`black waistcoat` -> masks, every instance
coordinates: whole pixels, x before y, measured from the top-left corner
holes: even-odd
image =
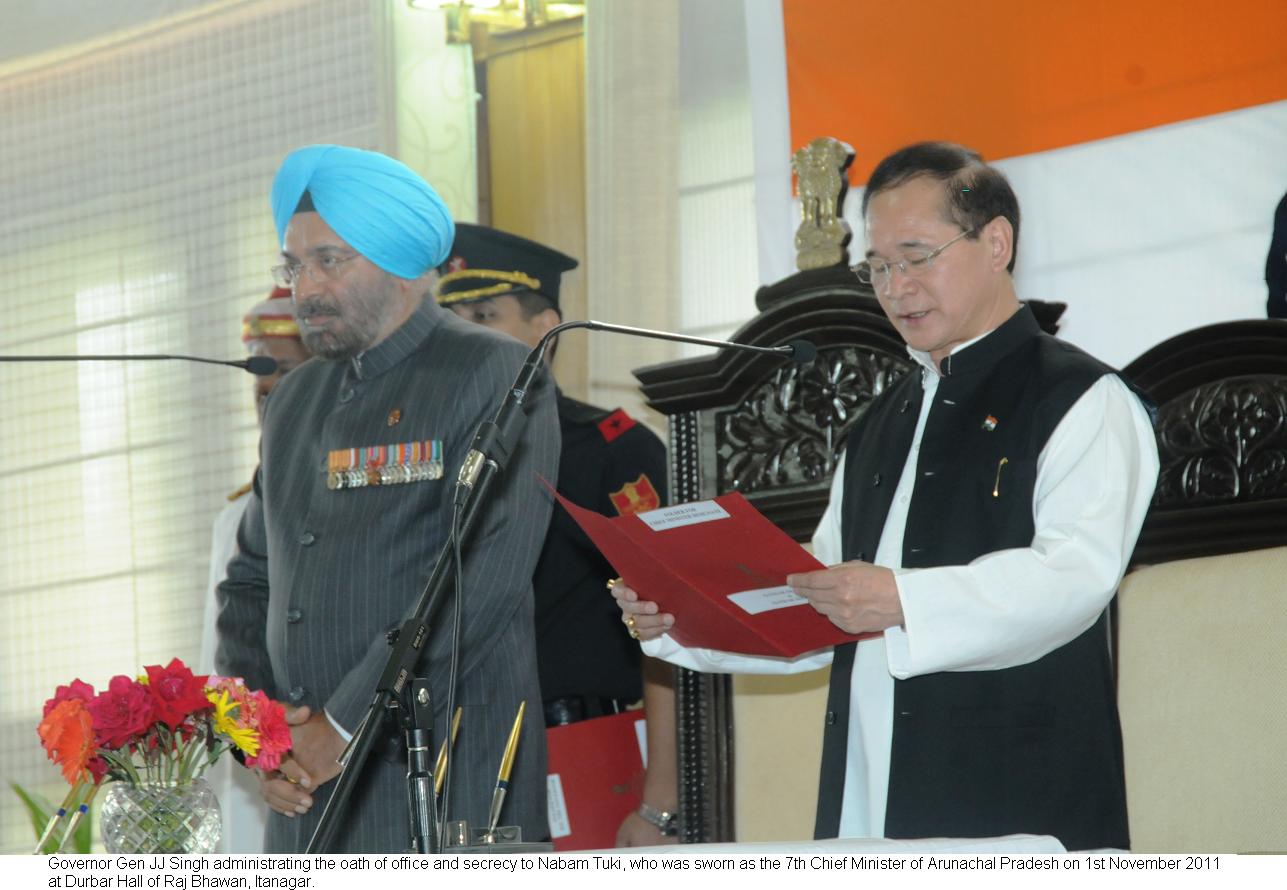
[[[886,837],[981,837],[1020,833],[1052,834],[1070,849],[1128,846],[1121,744],[1105,618],[1102,614],[1092,627],[1076,639],[1032,663],[1004,670],[943,672],[895,681]],[[961,565],[990,552],[1030,546],[1034,535],[1033,502],[1038,455],[1067,411],[1109,368],[1066,343],[1043,333],[1025,306],[988,337],[947,358],[922,439],[905,532],[902,564],[908,568]],[[841,527],[844,559],[872,560],[914,435],[922,400],[921,374],[914,370],[871,405],[849,438]],[[834,837],[838,833],[848,732],[854,643],[836,648],[826,714],[816,837]]]

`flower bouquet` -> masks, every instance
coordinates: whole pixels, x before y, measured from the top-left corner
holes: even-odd
[[[59,688],[46,703],[38,732],[43,746],[72,788],[50,821],[35,850],[39,852],[68,814],[72,815],[62,836],[64,842],[73,833],[105,779],[113,780],[103,810],[104,839],[110,852],[210,852],[217,845],[220,829],[218,805],[202,777],[209,766],[229,749],[247,767],[275,770],[292,743],[283,707],[260,691],[250,691],[240,679],[195,675],[177,658],[164,667],[148,666],[140,677],[115,676],[101,694],[79,679]]]

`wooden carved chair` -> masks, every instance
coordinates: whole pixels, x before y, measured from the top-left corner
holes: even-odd
[[[1287,850],[1287,645],[1287,321],[1263,320],[1219,324],[1190,331],[1156,346],[1124,369],[1159,405],[1156,429],[1161,463],[1159,485],[1134,556],[1138,568],[1124,580],[1117,602],[1118,683],[1133,849],[1144,852],[1238,852]]]

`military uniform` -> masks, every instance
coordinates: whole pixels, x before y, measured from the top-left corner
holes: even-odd
[[[548,727],[618,712],[642,697],[640,654],[637,643],[629,637],[613,599],[605,592],[606,582],[617,574],[565,511],[555,509],[534,578],[538,665]],[[609,515],[627,515],[657,508],[665,504],[666,452],[658,437],[621,410],[609,411],[558,394],[557,406],[563,444],[556,486],[573,502]],[[507,327],[481,313],[478,320],[532,343],[552,323],[546,315],[544,327],[533,322],[549,309],[557,313],[561,276],[577,266],[577,260],[535,242],[493,228],[460,223],[435,296],[442,306],[482,308],[486,301],[517,299],[524,320]],[[487,308],[501,316],[498,303]]]
[[[557,725],[614,712],[641,698],[640,647],[628,634],[614,600],[605,594],[605,583],[617,573],[565,510],[555,509],[534,578],[538,665],[547,725]],[[558,489],[573,502],[609,515],[627,515],[661,507],[665,502],[665,447],[654,433],[621,410],[609,411],[574,400],[559,392],[557,407],[563,444],[559,467]]]

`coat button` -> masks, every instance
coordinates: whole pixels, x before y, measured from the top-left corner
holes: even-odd
[[[910,408],[910,400],[904,400],[901,404],[899,408],[899,413],[906,413]]]
[[[297,608],[291,608],[286,614],[286,619],[289,624],[297,624],[302,620],[303,614],[301,610]]]
[[[355,389],[352,387],[348,387],[341,391],[339,398],[340,403],[346,403],[352,400],[355,394]]]
[[[878,487],[881,482],[881,476],[879,473],[875,473],[872,478],[872,482],[871,483],[873,487]]]
[[[832,726],[836,724],[837,718],[836,712],[830,710],[826,712],[825,722],[827,726]]]
[[[314,534],[308,531],[307,531],[299,536],[299,543],[304,546],[310,546],[315,542],[316,538]]]
[[[306,694],[306,689],[301,686],[296,686],[291,688],[288,694],[288,699],[293,703],[297,704],[303,701]]]

